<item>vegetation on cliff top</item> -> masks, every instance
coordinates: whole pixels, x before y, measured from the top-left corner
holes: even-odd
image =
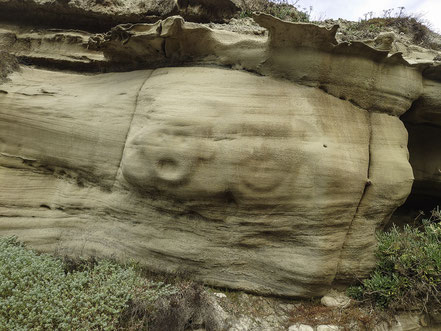
[[[280,19],[289,21],[294,22],[309,22],[311,17],[312,6],[305,8],[300,9],[296,7],[298,1],[291,3],[286,0],[244,0],[241,5],[242,9],[240,16],[242,17],[247,17],[251,16],[253,12],[261,12],[269,14]]]
[[[375,15],[372,11],[364,14],[357,22],[339,19],[340,20],[318,18],[314,19],[312,17],[313,7],[299,7],[299,1],[277,0],[243,0],[242,9],[240,16],[242,18],[251,16],[252,12],[261,12],[269,14],[283,20],[294,22],[308,22],[329,25],[339,24],[343,41],[359,40],[366,39],[374,39],[380,32],[393,31],[398,35],[406,37],[410,43],[434,50],[441,50],[441,36],[430,29],[430,24],[423,19],[421,15],[416,15],[407,13],[404,7],[397,7],[383,10],[382,16]]]

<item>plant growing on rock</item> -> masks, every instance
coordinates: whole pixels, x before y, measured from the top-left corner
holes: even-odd
[[[429,219],[424,219],[420,228],[407,225],[401,230],[394,226],[390,231],[378,234],[377,267],[369,278],[364,280],[360,286],[351,287],[347,290],[349,295],[358,300],[367,301],[384,308],[418,310],[429,312],[441,312],[441,216],[440,209],[435,209]]]

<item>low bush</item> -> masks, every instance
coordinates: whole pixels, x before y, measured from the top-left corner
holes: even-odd
[[[166,297],[175,293],[174,287],[158,282],[149,281],[139,276],[132,267],[119,265],[109,260],[101,260],[94,263],[86,263],[76,270],[70,271],[71,267],[61,260],[45,254],[39,254],[27,249],[13,237],[0,239],[0,330],[20,330],[24,329],[41,330],[115,330],[122,324],[129,326],[134,325],[145,327],[149,321],[148,314],[153,311],[155,302],[162,297]]]
[[[440,209],[433,211],[431,217],[423,220],[421,227],[413,227],[406,225],[402,231],[394,227],[389,231],[378,234],[377,266],[370,278],[364,280],[360,286],[350,287],[347,293],[354,298],[363,301],[368,301],[380,307],[394,309],[419,310],[429,312],[441,312],[441,218]]]
[[[416,44],[420,44],[424,46],[429,46],[430,42],[430,38],[429,37],[431,33],[430,29],[426,26],[424,22],[417,17],[413,16],[401,16],[399,17],[392,17],[372,18],[367,20],[363,20],[357,23],[357,29],[377,33],[384,31],[388,28],[396,28],[397,32],[412,36],[412,42]]]
[[[376,16],[372,11],[364,14],[364,18],[356,22],[351,22],[345,21],[344,28],[339,30],[343,33],[342,40],[347,41],[365,39],[373,39],[381,32],[391,31],[404,36],[404,40],[423,47],[435,50],[441,50],[440,37],[437,33],[433,32],[430,28],[430,23],[423,19],[423,15],[419,14],[407,14],[404,7],[400,7],[384,10],[382,16]]]
[[[294,22],[309,22],[312,9],[312,7],[306,8],[302,8],[301,7],[302,11],[295,7],[298,1],[291,2],[287,0],[254,0],[242,0],[242,11],[239,17],[243,17],[252,16],[252,12],[262,12],[273,16],[283,20]]]

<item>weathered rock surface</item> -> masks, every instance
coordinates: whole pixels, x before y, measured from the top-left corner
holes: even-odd
[[[222,21],[231,17],[239,11],[239,7],[231,0],[0,0],[0,18],[4,21],[20,22],[24,25],[32,24],[42,26],[64,28],[78,28],[91,31],[104,31],[118,24],[127,23],[154,22],[159,19],[178,14],[188,19],[199,22]]]
[[[441,157],[440,153],[441,143],[441,127],[430,124],[415,124],[406,122],[406,127],[409,133],[409,141],[410,161],[414,170],[415,181],[412,192],[417,203],[422,203],[422,200],[428,200],[431,205],[426,207],[432,208],[438,204],[441,200]]]
[[[289,327],[288,331],[314,331],[314,330],[311,326],[303,324],[296,324]]]
[[[15,56],[23,63],[47,67],[52,69],[59,68],[64,70],[87,71],[91,72],[96,71],[105,71],[108,67],[104,55],[100,52],[92,50],[88,47],[89,39],[91,34],[83,31],[75,30],[66,31],[57,29],[42,30],[7,24],[0,24],[0,48],[6,50]]]
[[[424,77],[423,82],[423,92],[419,98],[414,103],[409,111],[401,117],[404,122],[409,133],[409,144],[410,158],[415,177],[415,182],[412,192],[414,196],[415,203],[422,204],[426,201],[430,201],[431,208],[441,202],[441,155],[439,151],[441,150],[441,66],[438,65],[430,67],[423,72]]]
[[[292,296],[323,295],[333,283],[365,276],[372,269],[376,230],[385,224],[395,209],[405,201],[412,187],[413,175],[407,148],[407,131],[399,117],[420,97],[437,95],[423,81],[423,70],[432,70],[430,64],[411,64],[399,55],[377,50],[362,43],[336,43],[335,28],[330,30],[313,25],[287,23],[266,15],[257,15],[255,20],[270,31],[268,36],[254,36],[211,29],[175,16],[154,23],[120,25],[103,34],[61,30],[32,30],[4,24],[0,33],[0,43],[23,62],[41,66],[36,68],[26,66],[8,76],[9,81],[0,86],[0,235],[15,234],[36,249],[74,255],[113,255],[119,258],[134,258],[153,269],[169,271],[184,270],[209,284],[243,289],[259,293]],[[89,74],[98,71],[118,71],[130,69],[144,69],[126,72]],[[54,68],[75,69],[84,73],[52,71]]]
[[[321,302],[324,306],[328,307],[337,308],[342,308],[340,309],[346,308],[351,304],[351,300],[348,296],[341,292],[335,290],[331,290],[331,291],[321,298]]]
[[[394,115],[400,115],[410,108],[412,102],[422,93],[422,81],[420,71],[407,63],[398,52],[390,57],[387,51],[378,51],[360,42],[338,44],[335,38],[337,26],[330,30],[310,24],[295,24],[281,21],[267,14],[257,14],[254,18],[259,24],[269,30],[269,37],[243,35],[227,31],[214,30],[194,23],[187,23],[178,17],[171,17],[153,24],[121,25],[114,28],[109,32],[91,37],[90,47],[102,51],[111,62],[124,63],[133,68],[146,67],[154,67],[162,64],[207,63],[233,67],[276,77],[285,78],[303,85],[318,87],[335,96],[352,102],[367,110],[384,112]],[[352,75],[356,68],[358,75]]]
[[[1,196],[1,205],[9,210],[0,227],[8,233],[17,231],[17,220],[34,222],[34,216],[22,214],[27,203],[44,212],[47,226],[38,215],[38,235],[28,229],[21,233],[26,241],[38,239],[43,250],[52,249],[57,242],[79,254],[78,240],[86,230],[84,252],[96,254],[127,254],[141,256],[152,268],[160,265],[160,260],[168,260],[166,267],[173,269],[184,267],[217,285],[233,280],[237,287],[255,291],[293,295],[309,295],[334,279],[344,240],[367,180],[369,152],[369,117],[367,112],[318,90],[247,73],[222,69],[189,67],[93,76],[76,76],[32,69],[10,76],[12,82],[3,86],[6,93],[1,99],[2,178],[5,188]],[[352,119],[343,129],[335,130],[333,116]],[[63,238],[55,242],[46,238],[48,227]],[[73,208],[77,216],[89,221],[73,223],[69,216]],[[265,86],[265,99],[257,96]],[[33,171],[17,170],[25,165]],[[113,233],[116,220],[119,224],[117,233]],[[15,209],[17,199],[24,205]],[[21,186],[33,183],[27,190]]]

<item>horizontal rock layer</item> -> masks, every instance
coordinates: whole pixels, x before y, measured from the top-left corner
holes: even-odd
[[[104,31],[118,24],[126,23],[153,22],[159,19],[178,14],[188,19],[198,22],[220,22],[230,18],[239,12],[239,7],[231,0],[102,0],[0,0],[0,17],[1,21],[18,22],[24,25],[31,25],[60,28],[72,28],[93,31]]]
[[[411,63],[399,55],[370,47],[361,42],[339,43],[335,40],[336,28],[328,29],[308,24],[287,23],[266,15],[256,15],[255,20],[269,31],[267,36],[253,36],[210,29],[199,24],[185,22],[181,17],[170,17],[152,24],[123,24],[101,34],[69,30],[35,30],[4,24],[0,28],[0,43],[22,62],[52,69],[74,69],[84,74],[45,70],[23,66],[20,71],[7,70],[9,81],[0,85],[0,235],[15,234],[36,249],[74,255],[114,255],[121,259],[134,258],[153,269],[165,271],[185,271],[210,284],[286,296],[322,295],[333,282],[348,281],[367,275],[374,263],[375,231],[385,224],[395,209],[405,201],[411,189],[413,178],[407,147],[407,132],[399,117],[413,105],[417,115],[404,115],[422,122],[436,119],[437,83],[430,83],[438,69],[429,63]],[[426,173],[424,156],[417,153],[410,156],[417,174]],[[124,71],[128,72],[89,74],[98,71]]]

